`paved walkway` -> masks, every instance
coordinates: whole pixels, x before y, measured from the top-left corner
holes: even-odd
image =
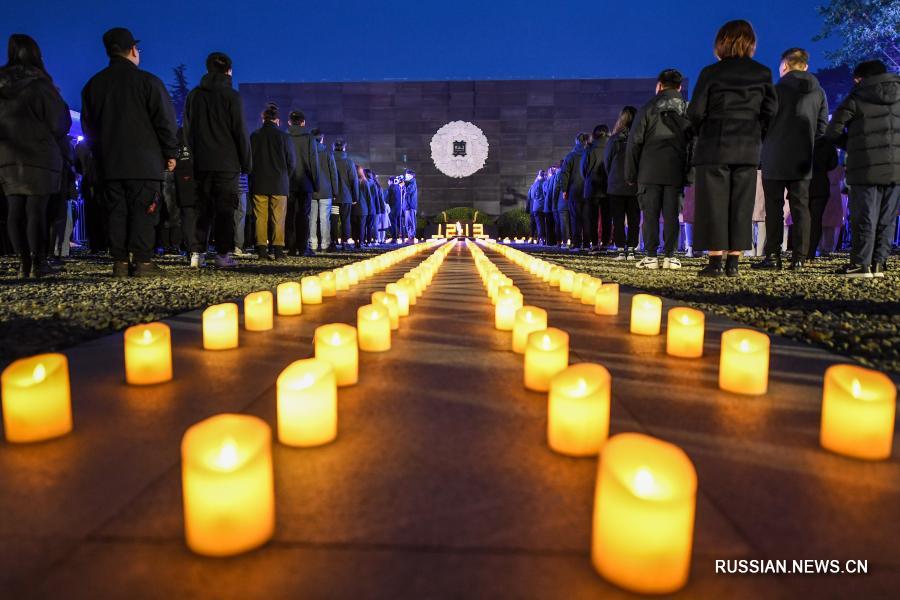
[[[151,388],[131,388],[123,384],[120,334],[69,350],[76,431],[68,437],[37,445],[0,446],[0,597],[83,598],[414,598],[437,597],[564,598],[630,597],[595,575],[588,557],[596,460],[558,456],[545,446],[546,396],[522,388],[522,357],[509,351],[510,334],[493,330],[493,312],[468,251],[460,244],[450,255],[385,354],[361,354],[359,386],[340,389],[339,438],[327,447],[299,450],[273,444],[278,528],[273,541],[258,551],[224,560],[194,556],[183,543],[179,445],[188,425],[218,412],[241,411],[261,416],[274,426],[274,378],[291,361],[311,355],[314,327],[333,320],[354,323],[357,307],[426,256],[414,258],[319,306],[305,306],[303,317],[277,319],[273,332],[241,334],[241,350],[214,354],[201,349],[199,311],[172,319],[176,381]],[[865,463],[830,454],[817,448],[821,375],[837,357],[781,339],[773,339],[771,392],[764,398],[737,397],[716,390],[718,334],[735,323],[708,316],[707,357],[693,362],[667,357],[663,338],[639,338],[627,334],[627,316],[604,317],[536,280],[494,252],[487,253],[521,288],[527,303],[547,308],[551,325],[570,331],[573,361],[601,361],[613,374],[612,432],[643,431],[681,445],[696,464],[700,488],[691,579],[681,598],[758,598],[890,595],[900,586],[900,470],[896,461]],[[869,559],[867,576],[715,576],[715,558]]]

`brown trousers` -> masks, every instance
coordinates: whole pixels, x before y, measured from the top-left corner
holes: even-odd
[[[253,208],[256,221],[255,229],[256,233],[256,245],[261,246],[266,245],[267,240],[274,246],[284,247],[285,241],[285,224],[287,204],[287,195],[261,195],[253,194]]]

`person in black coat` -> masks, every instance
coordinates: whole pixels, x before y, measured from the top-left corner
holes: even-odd
[[[771,120],[777,112],[778,102],[770,70],[752,59],[756,49],[756,36],[751,24],[742,19],[725,23],[717,33],[714,49],[719,62],[704,68],[700,73],[687,113],[697,134],[693,157],[695,169],[695,203],[694,248],[709,250],[709,265],[699,272],[700,276],[738,276],[738,267],[741,251],[752,248],[752,219],[761,142]],[[726,251],[728,255],[723,269],[723,255]]]
[[[335,200],[340,206],[341,234],[342,249],[349,250],[348,241],[352,236],[358,248],[360,241],[358,235],[353,235],[359,228],[360,208],[360,192],[357,166],[348,156],[346,143],[342,140],[336,140],[333,146],[336,167],[338,176]]]
[[[402,206],[402,199],[403,191],[401,186],[398,181],[399,178],[391,177],[389,180],[389,184],[386,197],[387,204],[390,211],[389,216],[390,221],[389,236],[394,242],[398,242],[401,228]]]
[[[272,245],[275,260],[282,260],[284,256],[284,237],[287,200],[290,188],[290,179],[295,169],[295,157],[293,143],[288,135],[279,129],[278,107],[270,102],[262,113],[263,125],[250,136],[253,163],[254,167],[250,182],[256,226],[256,246],[259,259],[270,259],[267,246]]]
[[[557,238],[557,227],[552,197],[554,179],[552,178],[556,172],[556,166],[550,166],[546,171],[546,175],[542,183],[542,214],[544,222],[544,228],[545,236],[544,245],[555,245]]]
[[[103,42],[110,60],[109,66],[93,76],[83,88],[81,122],[102,179],[109,226],[108,230],[114,277],[126,277],[129,273],[129,253],[133,261],[133,275],[138,276],[157,276],[165,273],[151,261],[155,237],[155,226],[159,218],[163,175],[165,170],[174,170],[178,147],[176,137],[177,126],[172,102],[164,84],[159,78],[138,68],[140,56],[136,41],[128,29],[114,28],[104,33]]]
[[[358,202],[354,203],[352,207],[352,224],[353,226],[352,235],[357,249],[368,245],[367,236],[367,224],[370,213],[371,201],[371,190],[368,184],[368,178],[364,168],[360,165],[356,165],[358,184]]]
[[[545,170],[539,170],[535,180],[529,190],[528,195],[528,210],[531,216],[532,228],[532,237],[535,243],[540,244],[545,244],[544,220],[542,216],[543,196],[543,184],[546,174]]]
[[[783,53],[780,65],[781,79],[775,87],[778,98],[778,111],[770,123],[762,149],[762,175],[766,214],[765,258],[751,267],[758,269],[782,269],[781,252],[784,227],[784,199],[786,190],[792,221],[792,251],[791,270],[801,270],[809,250],[810,232],[809,186],[812,173],[815,140],[823,135],[828,121],[828,106],[824,92],[815,76],[807,72],[809,56],[802,48],[791,48]]]
[[[658,269],[681,269],[681,263],[674,255],[677,247],[680,227],[679,220],[688,165],[688,148],[691,136],[690,124],[685,116],[686,104],[681,94],[683,75],[675,69],[666,69],[659,74],[656,89],[656,96],[638,111],[627,142],[624,174],[627,182],[636,183],[638,203],[643,213],[643,240],[646,257],[637,263],[637,268]],[[659,222],[661,213],[664,221],[664,260],[660,266],[657,256],[659,241]]]
[[[288,132],[294,145],[296,162],[295,172],[291,180],[291,190],[288,202],[286,228],[286,240],[289,254],[294,255],[308,254],[310,233],[309,218],[313,196],[320,186],[320,176],[317,143],[307,126],[305,114],[301,111],[295,110],[290,113]]]
[[[405,211],[406,229],[409,243],[415,243],[418,225],[417,217],[418,205],[418,189],[415,171],[406,168],[404,175],[405,182],[404,185],[405,192],[404,196],[405,200]]]
[[[337,175],[335,159],[332,150],[324,145],[324,135],[317,129],[313,129],[312,136],[316,143],[316,152],[319,176],[319,183],[318,190],[313,193],[309,215],[309,251],[312,255],[317,250],[327,251],[332,243],[330,236],[330,221],[331,207],[337,185]]]
[[[855,87],[836,110],[824,136],[847,150],[845,181],[850,188],[849,207],[852,230],[851,240],[850,263],[836,273],[846,277],[883,277],[895,230],[897,214],[900,207],[900,76],[889,73],[881,61],[867,61],[857,66],[853,74]]]
[[[607,186],[606,190],[612,214],[614,237],[614,242],[619,250],[616,260],[634,260],[640,234],[640,210],[636,195],[636,186],[625,179],[625,163],[628,138],[637,109],[632,106],[625,106],[620,113],[611,136],[604,149],[604,166],[607,176]]]
[[[604,164],[604,153],[609,137],[609,128],[604,124],[596,125],[591,136],[591,141],[583,156],[581,168],[584,179],[584,186],[583,197],[590,207],[592,223],[592,242],[595,246],[596,251],[612,243],[612,217],[608,197],[606,193],[607,183],[607,176]]]
[[[831,195],[831,181],[828,173],[839,166],[839,157],[834,143],[829,141],[823,137],[816,140],[813,153],[812,173],[809,188],[810,234],[808,252],[808,259],[813,261],[816,257],[816,250],[820,244],[822,233],[822,222],[825,210]]]
[[[566,201],[572,230],[572,245],[575,252],[584,249],[593,249],[593,239],[590,233],[592,227],[596,238],[596,218],[592,219],[590,208],[584,203],[584,177],[581,166],[591,136],[583,132],[576,136],[574,148],[564,157],[560,179],[560,190]]]
[[[189,93],[185,103],[184,116],[185,139],[192,150],[200,211],[197,239],[193,245],[192,252],[202,257],[208,251],[205,244],[210,228],[214,228],[217,267],[232,268],[237,265],[231,256],[234,247],[234,214],[239,202],[239,177],[241,173],[249,174],[252,170],[252,154],[240,96],[232,86],[232,61],[225,53],[213,52],[206,59],[207,72],[201,79],[200,84]]]
[[[176,135],[178,150],[174,172],[174,184],[175,194],[180,213],[182,229],[182,240],[187,244],[189,252],[192,245],[196,243],[197,234],[197,225],[199,217],[199,210],[197,198],[196,185],[194,178],[193,158],[190,149],[185,142],[183,127],[179,128]],[[199,267],[199,254],[195,265],[193,261],[191,267]]]

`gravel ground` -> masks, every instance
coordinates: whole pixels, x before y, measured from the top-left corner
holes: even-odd
[[[617,261],[609,257],[541,251],[536,248],[522,248],[571,269],[594,274],[602,278],[671,298],[712,313],[716,313],[770,332],[806,342],[852,358],[878,369],[900,373],[900,256],[894,255],[889,262],[887,278],[881,279],[847,280],[829,274],[847,262],[846,254],[817,260],[800,273],[750,271],[748,258],[742,258],[740,278],[703,279],[696,276],[697,269],[706,264],[706,259],[682,259],[683,269],[676,271],[649,271],[636,269],[633,262]]]
[[[0,256],[0,365],[22,356],[61,349],[121,330],[133,324],[152,321],[220,302],[240,298],[253,291],[272,289],[279,283],[297,279],[303,275],[334,268],[379,253],[375,251],[360,252],[321,253],[315,257],[291,257],[281,263],[241,258],[237,269],[230,271],[207,268],[199,271],[190,269],[184,256],[164,256],[157,263],[170,272],[171,278],[115,279],[111,276],[111,260],[107,257],[85,255],[66,260],[64,271],[35,282],[16,281],[16,262],[12,257]]]

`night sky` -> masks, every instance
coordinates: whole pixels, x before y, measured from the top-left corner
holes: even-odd
[[[208,51],[221,50],[233,56],[236,82],[487,79],[527,79],[655,76],[662,67],[679,67],[692,81],[703,66],[713,61],[711,43],[719,25],[730,18],[748,18],[754,25],[760,40],[756,58],[776,70],[781,51],[793,45],[807,48],[812,54],[812,71],[826,65],[825,51],[838,42],[812,42],[822,23],[815,9],[826,0],[767,0],[738,3],[706,0],[682,3],[671,0],[544,2],[529,0],[493,0],[434,2],[429,0],[365,2],[359,0],[243,3],[222,1],[150,2],[144,0],[74,1],[5,0],[0,31],[5,41],[10,33],[23,32],[34,36],[42,48],[47,66],[72,108],[80,107],[80,89],[88,78],[107,63],[100,36],[111,26],[127,26],[141,41],[142,67],[170,82],[172,67],[182,62],[188,65],[188,79],[193,86],[205,70],[203,64]]]

